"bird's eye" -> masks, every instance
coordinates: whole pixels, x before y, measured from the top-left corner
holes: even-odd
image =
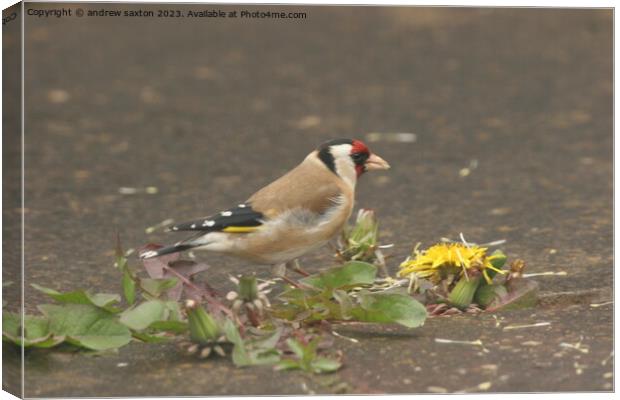
[[[355,163],[358,164],[364,163],[368,157],[368,154],[359,152],[356,152],[351,155],[352,158]]]

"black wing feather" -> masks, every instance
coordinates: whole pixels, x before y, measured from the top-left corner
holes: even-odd
[[[240,204],[239,206],[232,208],[211,216],[193,221],[185,222],[174,225],[169,228],[170,231],[200,231],[205,232],[220,231],[230,227],[254,227],[262,225],[264,217],[262,213],[256,211],[251,208],[250,204]]]

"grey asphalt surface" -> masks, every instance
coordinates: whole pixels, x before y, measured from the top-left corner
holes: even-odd
[[[503,248],[510,258],[526,259],[529,273],[566,271],[566,275],[537,276],[545,301],[537,308],[488,315],[432,318],[421,328],[410,331],[396,327],[343,327],[337,331],[360,340],[336,342],[345,354],[345,368],[329,377],[277,372],[269,368],[235,369],[229,360],[203,362],[180,354],[174,345],[131,344],[114,355],[94,357],[58,352],[29,352],[26,358],[26,396],[76,396],[451,392],[612,391],[613,304],[599,305],[613,300],[612,197],[612,14],[610,10],[317,7],[269,6],[273,9],[308,13],[305,20],[99,17],[26,18],[25,59],[26,137],[25,280],[64,290],[87,287],[118,293],[121,280],[112,266],[115,229],[119,230],[126,249],[152,242],[174,241],[178,237],[160,232],[148,235],[144,229],[170,217],[180,222],[234,205],[295,165],[318,144],[333,137],[359,137],[394,167],[389,172],[364,175],[357,189],[357,206],[376,209],[381,222],[382,242],[395,244],[390,261],[392,273],[418,240],[428,247],[442,237],[457,237],[460,231],[471,241],[508,240]],[[227,290],[229,275],[251,270],[266,278],[270,270],[217,256],[198,256],[212,265],[207,275],[210,285]],[[325,248],[303,258],[303,267],[311,271],[329,265],[332,254]],[[415,143],[392,142],[370,133],[415,132]],[[167,9],[162,6],[72,5],[70,9]],[[26,287],[26,310],[32,313],[44,297]],[[245,6],[173,6],[173,10],[253,9]],[[121,188],[157,187],[157,193],[120,194]],[[435,338],[483,342],[483,346],[439,343]],[[16,280],[15,269],[4,266],[3,279]],[[4,367],[5,388],[18,377]],[[17,287],[4,291],[14,308]],[[535,328],[505,329],[505,327],[550,322]],[[17,356],[5,347],[5,362],[17,362]],[[49,5],[31,3],[27,8],[50,9]],[[474,164],[467,177],[458,172]]]

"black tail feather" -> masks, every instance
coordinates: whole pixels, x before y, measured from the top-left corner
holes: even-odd
[[[184,251],[196,247],[196,245],[188,244],[181,244],[177,245],[174,245],[163,247],[155,250],[145,251],[138,256],[142,259],[147,259],[162,256],[168,254]]]

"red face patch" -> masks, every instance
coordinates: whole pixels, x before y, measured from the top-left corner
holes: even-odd
[[[370,156],[370,152],[367,146],[362,142],[358,140],[353,140],[352,143],[351,156],[355,164],[355,168],[358,179],[365,171],[365,162],[368,158]]]
[[[364,153],[369,154],[370,152],[367,146],[362,142],[354,139],[352,142],[352,148],[351,153]]]

